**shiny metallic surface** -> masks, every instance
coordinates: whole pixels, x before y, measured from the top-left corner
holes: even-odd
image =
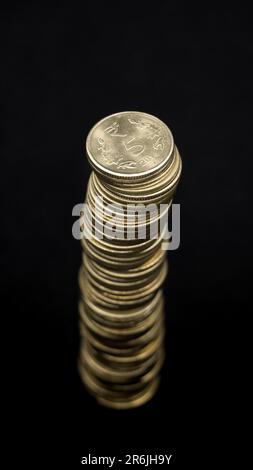
[[[91,236],[82,238],[83,259],[79,274],[80,297],[79,310],[81,341],[78,368],[82,380],[90,394],[94,396],[99,404],[110,408],[127,409],[143,405],[154,396],[160,381],[159,375],[164,359],[164,305],[162,287],[167,274],[169,265],[162,247],[164,231],[160,226],[160,221],[169,211],[174,193],[180,178],[182,166],[181,159],[168,127],[156,117],[141,112],[123,112],[106,117],[97,123],[91,130],[88,136],[86,145],[87,157],[93,169],[88,185],[86,197],[87,211],[83,221],[82,231]],[[145,219],[136,217],[128,208],[134,204],[142,204],[145,208],[152,204],[157,208],[161,204],[167,204],[166,209],[147,212]],[[117,238],[110,231],[117,221]],[[157,237],[151,235],[155,223],[158,228]],[[139,232],[145,228],[145,238],[139,238]],[[114,214],[105,209],[112,204]]]
[[[98,122],[91,130],[87,138],[87,143],[86,147],[89,160],[95,171],[111,179],[115,178],[129,180],[146,178],[162,168],[168,163],[171,157],[173,149],[173,138],[167,126],[161,121],[155,117],[145,113],[133,111],[117,113],[107,117]]]

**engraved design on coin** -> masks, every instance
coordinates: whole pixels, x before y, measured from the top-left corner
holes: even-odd
[[[140,174],[152,171],[162,165],[165,160],[169,158],[171,152],[173,147],[173,139],[167,126],[158,119],[148,114],[137,112],[125,112],[107,117],[92,128],[87,139],[87,152],[89,157],[95,168],[100,169],[103,173],[109,170],[119,176],[124,175]]]
[[[136,125],[139,129],[147,131],[146,136],[147,139],[156,140],[153,144],[153,148],[156,150],[163,150],[164,148],[165,139],[163,135],[160,127],[156,126],[146,122],[142,120],[137,121],[129,119],[128,120],[131,124]]]

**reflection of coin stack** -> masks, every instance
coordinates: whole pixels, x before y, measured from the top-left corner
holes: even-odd
[[[161,248],[166,227],[160,222],[165,220],[181,173],[181,160],[169,129],[158,119],[150,115],[137,112],[124,112],[107,117],[93,127],[87,139],[87,156],[94,170],[91,175],[88,186],[83,224],[84,237],[82,241],[83,253],[83,262],[79,275],[81,294],[79,309],[80,314],[81,346],[79,361],[79,369],[81,377],[87,388],[96,398],[98,402],[106,406],[122,409],[141,405],[150,399],[156,391],[159,380],[159,373],[164,359],[163,342],[164,337],[163,296],[161,287],[167,273],[166,251]],[[149,206],[149,212],[141,212]],[[132,206],[138,205],[138,211]]]

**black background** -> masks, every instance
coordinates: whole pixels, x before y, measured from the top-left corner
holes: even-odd
[[[250,31],[251,19],[242,6],[213,11],[176,4],[156,1],[150,4],[139,2],[85,2],[81,5],[59,3],[48,6],[34,2],[11,3],[1,11],[1,65],[3,132],[1,142],[1,293],[4,316],[11,319],[10,334],[6,356],[11,356],[18,338],[20,342],[9,369],[14,382],[11,407],[23,412],[21,420],[16,413],[12,422],[12,439],[20,441],[26,424],[30,432],[22,449],[22,456],[27,464],[35,453],[38,463],[43,457],[48,463],[54,460],[59,468],[68,461],[79,466],[81,456],[91,454],[123,457],[125,453],[173,453],[173,465],[208,463],[219,453],[224,462],[233,449],[225,442],[228,429],[232,430],[238,401],[234,394],[238,378],[240,327],[251,293],[250,273],[252,261],[250,243],[251,214],[248,203],[251,197],[252,79],[253,44]],[[159,392],[152,402],[140,409],[124,412],[112,411],[98,407],[82,387],[76,368],[79,341],[77,306],[78,296],[77,275],[81,257],[80,243],[72,238],[72,206],[83,201],[90,170],[84,155],[85,136],[93,124],[107,114],[125,110],[139,110],[156,115],[170,126],[183,160],[183,174],[175,199],[181,206],[181,244],[178,250],[170,253],[171,271],[165,286],[167,311],[167,359]]]

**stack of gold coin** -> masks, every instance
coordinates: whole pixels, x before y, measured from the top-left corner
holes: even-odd
[[[80,375],[89,392],[104,406],[121,409],[139,406],[151,399],[159,385],[159,374],[164,358],[164,318],[162,285],[167,275],[168,265],[162,243],[167,232],[167,217],[181,173],[181,159],[168,126],[155,117],[142,112],[122,112],[104,118],[91,129],[86,142],[87,157],[93,169],[89,181],[81,225],[82,233],[83,262],[79,272],[80,298],[79,306],[81,339],[79,362]]]

